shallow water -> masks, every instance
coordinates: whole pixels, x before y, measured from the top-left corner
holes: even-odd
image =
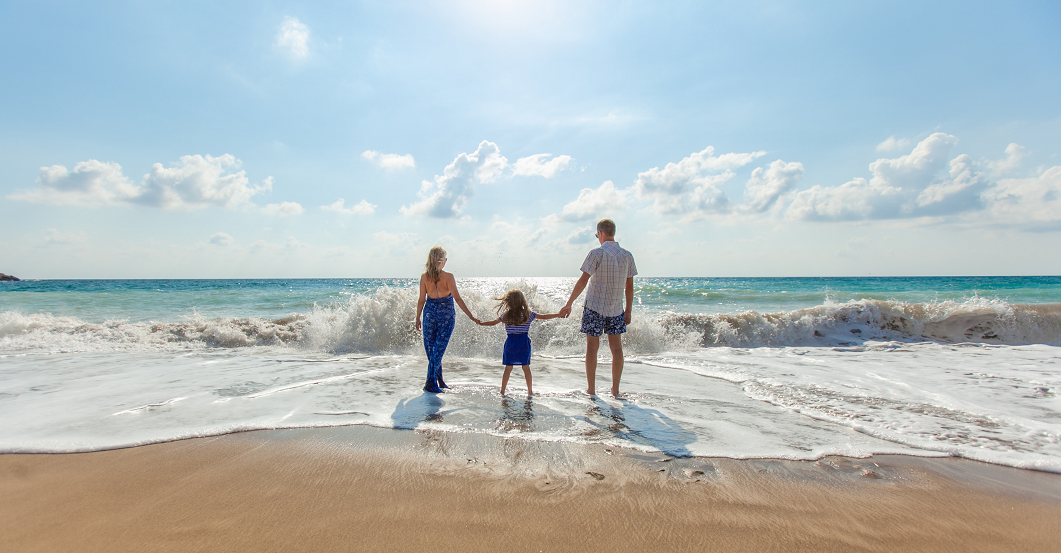
[[[475,326],[461,315],[445,361],[446,381],[454,388],[439,397],[420,392],[426,362],[412,323],[416,294],[407,281],[258,281],[253,287],[226,281],[47,282],[1,293],[0,332],[0,452],[88,451],[245,430],[361,424],[632,447],[677,456],[812,459],[834,454],[860,457],[878,453],[960,456],[1003,465],[1061,472],[1061,383],[1058,278],[967,280],[963,290],[947,288],[948,279],[893,281],[894,291],[874,291],[882,281],[852,279],[843,293],[834,278],[827,297],[804,282],[803,299],[791,300],[789,279],[758,279],[712,292],[712,279],[647,279],[639,284],[633,324],[625,338],[624,400],[587,397],[581,354],[584,343],[574,317],[532,324],[534,399],[525,399],[522,373],[514,370],[507,399],[499,395],[503,330]],[[473,310],[485,317],[493,303],[490,297],[513,285],[523,288],[537,311],[555,312],[573,279],[460,279],[463,294]],[[739,305],[786,306],[788,311],[712,311],[713,293]],[[597,389],[608,389],[608,361],[602,353]]]

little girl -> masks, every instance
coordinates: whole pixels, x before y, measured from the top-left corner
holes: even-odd
[[[497,307],[499,318],[495,320],[486,322],[478,322],[483,326],[491,326],[504,322],[508,336],[504,345],[503,362],[505,368],[501,388],[501,395],[505,394],[509,377],[514,365],[520,365],[524,373],[527,385],[528,395],[533,395],[532,388],[532,378],[530,370],[531,344],[528,334],[530,324],[535,320],[545,320],[559,317],[559,314],[538,314],[530,310],[527,300],[521,291],[513,289],[508,292],[501,298],[494,298],[500,302]]]

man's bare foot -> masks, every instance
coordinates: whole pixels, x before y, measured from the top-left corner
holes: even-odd
[[[611,395],[616,398],[622,398],[625,396],[617,390],[613,389],[611,391]]]
[[[595,390],[591,388],[592,389],[587,389],[586,392],[589,396],[593,397],[597,397],[596,396]]]

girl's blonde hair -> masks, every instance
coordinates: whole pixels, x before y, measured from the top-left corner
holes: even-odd
[[[425,272],[431,282],[438,282],[442,276],[442,263],[446,258],[447,254],[443,248],[437,246],[432,248],[429,252],[427,260],[425,264]]]
[[[496,309],[502,322],[507,325],[521,325],[527,322],[530,318],[530,309],[527,301],[523,293],[517,289],[509,290],[503,297],[497,298],[493,298],[500,302]]]

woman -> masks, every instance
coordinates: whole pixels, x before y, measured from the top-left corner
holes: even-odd
[[[435,247],[430,250],[425,266],[426,272],[421,276],[416,318],[416,330],[421,330],[421,314],[423,314],[423,331],[424,345],[428,360],[428,372],[424,391],[431,393],[441,393],[443,388],[448,388],[442,377],[442,359],[452,333],[455,321],[455,311],[453,306],[454,301],[469,318],[478,324],[480,321],[472,315],[459,294],[453,274],[443,271],[447,260],[445,251],[440,247]]]

